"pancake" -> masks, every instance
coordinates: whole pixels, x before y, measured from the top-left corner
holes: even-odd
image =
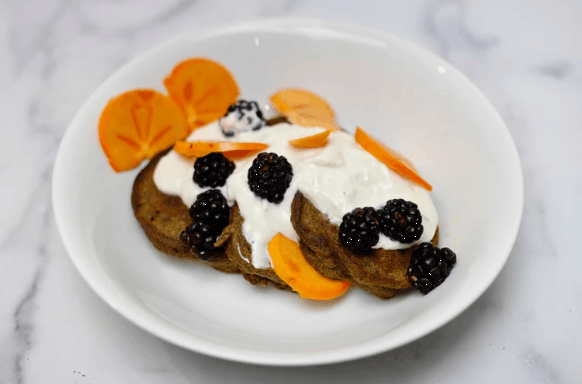
[[[198,261],[222,272],[231,273],[239,273],[240,271],[236,264],[230,261],[225,253],[218,254],[210,261],[202,261],[180,242],[179,235],[192,221],[187,208],[179,197],[166,195],[158,190],[153,179],[154,170],[159,160],[171,149],[168,149],[159,153],[140,171],[135,180],[132,188],[131,201],[134,214],[150,242],[161,252],[170,256]]]
[[[322,275],[331,279],[352,281],[371,293],[379,297],[394,296],[392,290],[411,288],[407,273],[411,255],[416,246],[399,250],[374,249],[369,255],[357,255],[339,243],[339,227],[328,220],[327,216],[318,210],[301,192],[297,192],[293,200],[291,221],[296,232],[301,240],[300,244],[306,260]],[[431,241],[436,247],[438,243],[438,228]]]

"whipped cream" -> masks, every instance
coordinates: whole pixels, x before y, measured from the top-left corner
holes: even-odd
[[[267,248],[268,243],[278,232],[295,241],[299,240],[290,221],[292,200],[298,190],[335,224],[340,225],[344,214],[358,207],[379,207],[391,199],[401,198],[416,203],[422,215],[424,230],[420,239],[414,243],[432,240],[438,224],[438,214],[428,191],[400,176],[363,149],[354,139],[352,135],[341,131],[330,133],[327,146],[311,149],[302,149],[291,146],[287,141],[323,132],[323,128],[309,128],[283,123],[256,131],[242,132],[233,137],[224,137],[217,121],[195,130],[187,140],[216,141],[259,142],[269,144],[268,152],[273,152],[286,157],[293,168],[293,178],[281,204],[273,204],[254,195],[248,187],[247,174],[255,155],[236,162],[235,170],[224,187],[219,188],[228,200],[230,207],[236,202],[244,219],[243,233],[252,248],[252,265],[256,268],[271,268],[272,264]],[[179,196],[187,207],[195,202],[197,195],[210,188],[201,188],[192,181],[194,161],[171,151],[159,161],[154,173],[155,186],[163,193]],[[412,244],[401,244],[381,234],[375,247],[390,250],[409,248]]]

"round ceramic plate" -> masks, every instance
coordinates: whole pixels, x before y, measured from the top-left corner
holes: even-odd
[[[102,84],[85,103],[72,122],[60,146],[54,170],[53,189],[54,211],[62,239],[74,264],[95,292],[122,316],[160,338],[191,350],[222,358],[251,363],[277,365],[307,365],[337,362],[363,357],[401,346],[433,331],[461,313],[483,293],[499,273],[509,255],[519,227],[523,203],[523,182],[518,156],[507,128],[489,101],[462,74],[440,58],[405,41],[382,32],[336,22],[289,19],[260,21],[200,31],[171,41],[131,61]],[[98,141],[97,121],[108,99],[133,88],[152,88],[165,92],[161,81],[179,61],[198,55],[222,62],[236,77],[245,99],[266,100],[271,93],[282,87],[303,87],[321,94],[335,108],[340,126],[352,131],[358,125],[409,157],[434,188],[433,199],[438,210],[442,244],[458,252],[458,264],[445,284],[425,297],[413,292],[385,302],[355,288],[333,303],[302,300],[297,294],[249,285],[240,275],[227,275],[198,264],[175,260],[156,251],[146,238],[133,215],[130,203],[131,186],[138,170],[116,174],[108,164]]]

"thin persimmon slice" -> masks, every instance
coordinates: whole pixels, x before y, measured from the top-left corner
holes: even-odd
[[[292,123],[304,127],[320,127],[332,130],[333,131],[339,131],[340,129],[335,123],[334,117],[327,114],[326,110],[320,107],[308,107],[301,109],[286,111],[286,118]]]
[[[164,84],[170,96],[183,109],[191,131],[216,120],[224,115],[230,105],[235,103],[240,93],[237,83],[231,73],[219,63],[205,58],[192,58],[179,63],[165,79]]]
[[[332,131],[328,129],[324,131],[317,134],[297,139],[289,140],[289,143],[294,146],[300,148],[316,148],[321,147],[327,144],[327,140],[329,136]]]
[[[273,264],[273,268],[276,274],[303,298],[317,300],[330,300],[338,297],[347,291],[350,286],[350,281],[341,281],[328,279],[317,272],[306,260],[301,251],[299,244],[291,240],[280,233],[277,233],[268,244],[268,250]]]
[[[358,126],[355,133],[355,139],[363,148],[377,159],[402,176],[421,186],[429,191],[432,191],[432,186],[421,177],[417,173],[411,166],[406,165],[409,161],[400,159],[402,156],[397,153],[375,139],[364,131]]]
[[[251,154],[268,148],[268,145],[263,143],[243,142],[232,142],[224,141],[220,142],[202,141],[194,141],[190,142],[186,141],[177,141],[174,146],[175,151],[185,156],[192,157],[201,157],[213,152],[221,152],[228,158],[234,160],[245,157]]]
[[[329,103],[320,96],[310,91],[299,88],[288,88],[279,91],[272,95],[270,99],[271,103],[276,110],[283,115],[290,111],[302,109],[309,107],[314,107],[323,108],[329,116],[334,117],[334,112]]]
[[[170,146],[176,141],[182,139],[187,136],[188,130],[184,117],[179,107],[168,97],[154,90],[144,89],[137,89],[122,94],[109,101],[101,115],[98,128],[100,142],[111,166],[117,173],[135,168],[146,158],[151,158],[160,151]]]
[[[309,127],[320,126],[334,130],[339,130],[335,122],[335,114],[329,103],[319,96],[312,92],[298,88],[288,88],[277,92],[271,96],[270,100],[273,107],[277,112],[286,117],[293,123],[302,126]]]

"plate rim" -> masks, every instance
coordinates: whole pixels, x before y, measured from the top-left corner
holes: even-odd
[[[367,357],[398,348],[426,336],[455,318],[470,307],[491,285],[505,265],[517,238],[523,213],[524,197],[523,171],[515,143],[506,124],[494,106],[472,81],[445,59],[414,43],[388,32],[355,23],[314,18],[285,18],[275,17],[256,19],[237,23],[221,24],[199,29],[173,37],[133,57],[104,80],[99,85],[84,102],[71,121],[60,143],[53,168],[51,189],[53,210],[58,231],[67,252],[75,267],[92,290],[111,308],[131,323],[161,339],[189,350],[215,357],[233,361],[260,365],[281,366],[308,366],[338,363]],[[364,35],[373,36],[381,40],[395,42],[404,46],[408,49],[437,60],[447,65],[447,71],[453,72],[491,111],[493,116],[504,129],[502,131],[510,145],[509,151],[514,160],[519,178],[516,182],[518,210],[505,243],[498,251],[502,255],[492,269],[487,281],[473,295],[469,296],[459,305],[411,337],[392,343],[386,343],[362,349],[355,348],[358,344],[326,351],[306,354],[265,352],[259,357],[242,353],[246,349],[205,342],[194,344],[185,341],[162,329],[158,329],[130,310],[114,305],[109,291],[101,286],[83,266],[82,260],[67,233],[65,219],[61,214],[61,208],[66,202],[60,198],[62,189],[64,152],[71,144],[73,130],[97,97],[101,89],[113,82],[131,67],[184,40],[196,40],[229,33],[271,28],[283,31],[285,27],[306,25],[322,27],[353,36]]]

